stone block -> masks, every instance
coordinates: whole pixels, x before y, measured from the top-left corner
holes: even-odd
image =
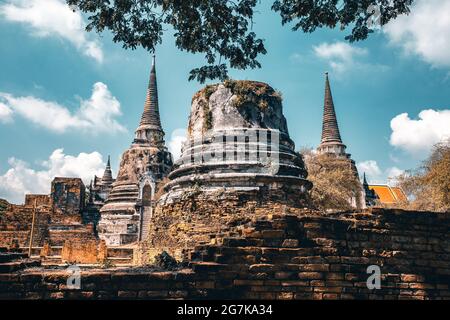
[[[137,292],[135,291],[118,291],[117,297],[120,298],[130,299],[137,298]]]
[[[266,272],[272,272],[276,270],[277,269],[275,265],[271,264],[255,264],[249,266],[249,271],[253,273]]]
[[[324,278],[324,274],[319,272],[300,272],[298,275],[299,279],[317,280],[323,279]]]
[[[282,244],[282,247],[290,248],[294,248],[299,246],[299,240],[295,239],[285,239]]]

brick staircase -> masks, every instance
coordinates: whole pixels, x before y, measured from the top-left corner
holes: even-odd
[[[141,235],[142,239],[140,240],[145,240],[147,237],[149,232],[149,228],[151,219],[152,209],[151,207],[144,207],[143,211],[142,224],[142,228]]]
[[[113,265],[118,266],[130,266],[133,264],[133,260],[134,248],[122,247],[124,248],[118,248],[111,247],[107,249],[107,260],[111,262]]]
[[[38,267],[41,265],[40,260],[36,259],[30,259],[27,254],[22,253],[10,252],[0,252],[0,273],[6,273],[13,272],[27,268]]]

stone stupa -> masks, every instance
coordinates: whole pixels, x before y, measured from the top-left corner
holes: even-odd
[[[169,176],[170,182],[165,185],[166,193],[159,202],[169,202],[176,201],[193,188],[204,195],[219,191],[223,193],[248,194],[252,193],[259,197],[275,200],[279,202],[297,202],[307,190],[311,188],[311,183],[306,180],[307,174],[301,155],[295,151],[295,146],[289,135],[286,120],[282,111],[281,95],[268,85],[261,82],[228,80],[223,83],[208,86],[194,95],[189,119],[187,140],[183,145],[181,158],[177,160]]]
[[[149,224],[153,210],[154,197],[158,183],[168,174],[172,166],[172,156],[165,146],[164,135],[160,120],[156,78],[155,61],[153,56],[153,60],[144,108],[139,125],[135,132],[135,138],[129,149],[122,154],[120,166],[117,178],[114,183],[105,204],[101,209],[101,219],[98,225],[99,238],[104,239],[109,246],[129,244],[141,240]]]
[[[255,218],[272,214],[295,214],[303,211],[307,205],[308,190],[313,186],[307,179],[307,172],[301,155],[295,151],[295,146],[289,135],[286,120],[282,111],[281,95],[268,85],[260,82],[227,80],[223,83],[208,86],[193,96],[189,121],[187,141],[183,144],[181,158],[177,160],[168,177],[170,181],[163,186],[165,193],[159,197],[150,223],[147,241],[143,242],[143,250],[148,256],[147,261],[159,252],[165,251],[179,259],[184,259],[187,252],[198,245],[215,243],[230,235],[237,236],[241,235],[247,223]]]

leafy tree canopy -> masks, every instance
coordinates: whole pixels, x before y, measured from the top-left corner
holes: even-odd
[[[266,54],[264,43],[252,30],[253,18],[258,0],[66,0],[73,8],[77,8],[88,15],[87,30],[101,32],[108,30],[112,33],[114,42],[121,42],[124,48],[135,49],[140,46],[153,53],[157,44],[161,43],[163,35],[170,25],[174,31],[175,44],[182,51],[204,54],[207,65],[190,70],[189,80],[196,79],[202,83],[209,79],[227,79],[228,67],[239,69],[258,68],[262,65],[257,59],[259,54]],[[351,33],[345,37],[351,42],[366,39],[372,31],[371,27],[375,19],[377,24],[383,25],[401,14],[408,13],[413,0],[273,0],[272,10],[280,14],[283,24],[293,24],[292,29],[310,32],[323,27],[334,28],[338,25],[342,29],[351,28]]]

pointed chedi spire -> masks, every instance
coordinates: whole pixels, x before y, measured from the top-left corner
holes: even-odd
[[[365,189],[369,189],[368,188],[369,185],[367,181],[365,171],[363,174],[363,186]]]
[[[89,196],[88,203],[91,204],[93,203],[93,183],[91,179],[89,189]]]
[[[140,126],[151,126],[155,129],[161,129],[161,125],[159,111],[158,98],[157,85],[156,72],[155,59],[155,55],[153,55],[152,64],[149,81],[148,85],[147,94],[144,106],[144,110],[141,117]]]
[[[328,76],[328,72],[326,72],[325,92],[324,103],[323,122],[321,142],[324,143],[331,142],[335,142],[342,143],[336,116],[330,85]]]
[[[108,158],[106,167],[101,181],[103,185],[108,185],[113,183],[112,170],[111,171],[110,161],[110,157],[108,154]]]

